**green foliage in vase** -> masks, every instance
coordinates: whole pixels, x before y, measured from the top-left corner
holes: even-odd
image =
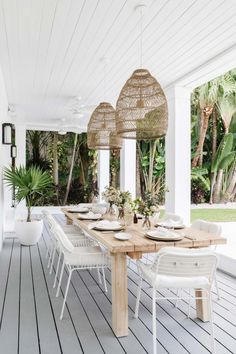
[[[50,177],[47,172],[43,172],[39,167],[32,166],[28,168],[24,167],[14,168],[5,168],[4,173],[4,180],[8,186],[15,189],[15,196],[17,201],[20,202],[25,199],[26,205],[28,210],[27,221],[31,221],[31,208],[36,205],[39,200],[43,198],[45,193],[52,187],[52,181]]]

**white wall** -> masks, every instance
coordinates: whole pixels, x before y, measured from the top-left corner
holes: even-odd
[[[2,123],[8,121],[9,121],[7,116],[8,106],[7,98],[5,88],[4,82],[1,70],[0,68],[0,124],[1,128],[0,145],[0,251],[2,247],[3,236],[3,232],[4,212],[4,202],[3,181],[3,167],[9,164],[10,156],[10,146],[4,145],[2,143]]]

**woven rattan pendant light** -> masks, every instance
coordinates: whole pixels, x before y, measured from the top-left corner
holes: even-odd
[[[155,139],[166,135],[168,122],[168,114],[167,101],[164,93],[160,85],[155,78],[151,75],[149,71],[141,68],[142,69],[135,70],[132,75],[127,81],[121,91],[116,106],[116,122],[117,132],[121,137],[125,138],[141,140],[142,139]],[[143,5],[139,5],[140,15],[141,31],[140,38],[140,63],[142,68],[142,11]]]
[[[88,124],[87,137],[87,144],[90,149],[100,149],[104,150],[117,149],[121,149],[122,145],[122,141],[121,137],[117,135],[116,131],[116,127],[115,110],[110,103],[105,102],[101,102],[96,108],[92,114],[90,120]]]

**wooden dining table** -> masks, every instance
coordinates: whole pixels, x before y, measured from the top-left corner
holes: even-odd
[[[95,239],[105,246],[111,255],[112,273],[112,327],[114,332],[117,337],[128,336],[128,293],[127,270],[127,256],[133,259],[140,259],[144,253],[153,253],[157,252],[163,247],[169,246],[189,248],[198,248],[224,244],[226,243],[226,238],[199,230],[191,228],[184,228],[180,230],[175,230],[175,232],[180,233],[184,236],[182,240],[176,241],[157,241],[147,238],[143,229],[141,220],[137,223],[126,227],[125,231],[132,235],[130,239],[125,241],[116,239],[113,231],[98,231],[90,228],[91,220],[78,220],[78,214],[69,212],[66,208],[61,209],[65,215],[67,220],[67,224],[73,224],[78,226]],[[196,293],[196,297],[205,297],[205,299],[196,299],[196,305],[197,317],[205,322],[209,320],[209,306],[207,296],[203,290],[197,288]]]

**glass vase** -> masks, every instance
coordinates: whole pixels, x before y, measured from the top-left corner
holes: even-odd
[[[145,216],[144,219],[142,226],[145,230],[150,230],[151,228],[151,222],[149,216]]]
[[[115,215],[115,212],[114,203],[109,203],[108,214],[108,215],[113,216]]]

